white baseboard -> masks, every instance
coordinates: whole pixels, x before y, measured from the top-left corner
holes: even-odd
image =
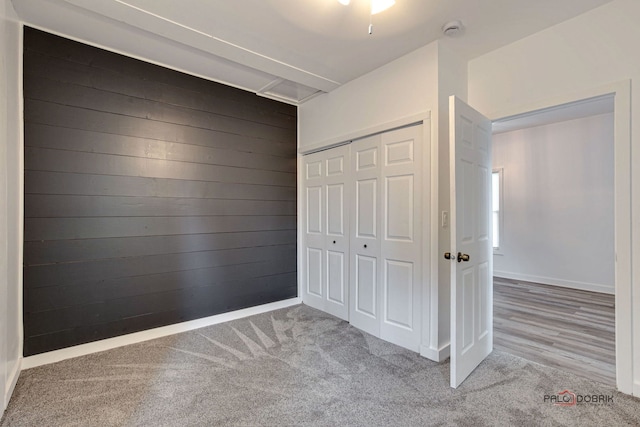
[[[297,297],[289,299],[203,318],[129,334],[62,349],[27,357],[22,360],[22,369],[27,369],[89,354],[95,353],[166,336],[201,328],[242,318],[296,305],[301,303],[301,298]]]
[[[450,347],[449,342],[438,349],[429,346],[423,345],[420,346],[420,355],[433,361],[437,362],[441,362],[447,359],[450,355]]]
[[[518,273],[494,270],[493,275],[496,277],[504,278],[514,280],[518,280],[562,287],[580,290],[610,294],[615,294],[615,285],[607,285],[584,282],[572,281],[568,281],[563,279],[559,279]]]

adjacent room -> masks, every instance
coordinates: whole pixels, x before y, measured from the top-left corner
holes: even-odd
[[[556,366],[587,377],[598,378],[602,383],[615,384],[614,161],[614,103],[612,97],[606,96],[576,102],[493,122],[493,218],[495,347],[549,366]]]
[[[631,148],[638,144],[640,59],[636,56],[640,5],[636,0],[511,0],[480,8],[475,0],[311,0],[299,3],[270,0],[0,0],[0,386],[1,426],[70,425],[512,425],[538,420],[552,425],[640,425],[640,318],[631,314],[640,310],[640,237],[631,215],[640,200],[640,151]]]

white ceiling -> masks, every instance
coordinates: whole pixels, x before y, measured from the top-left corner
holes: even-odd
[[[470,59],[549,27],[611,1],[607,0],[398,0],[393,8],[373,16],[373,35],[368,34],[369,18],[369,0],[352,0],[350,6],[343,6],[336,0],[11,0],[20,17],[28,24],[109,49],[295,104],[303,102],[319,93],[328,92],[345,83],[420,47],[443,37],[441,31],[443,24],[454,19],[461,20],[465,27],[464,33],[456,38],[447,38],[445,43],[465,58]]]

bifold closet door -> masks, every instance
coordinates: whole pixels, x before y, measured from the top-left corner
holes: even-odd
[[[381,135],[376,135],[355,141],[351,145],[352,181],[353,196],[351,218],[351,248],[350,265],[351,269],[350,280],[350,313],[349,318],[352,325],[375,336],[380,337],[379,271],[380,265],[380,182],[380,149]]]
[[[400,129],[382,134],[381,139],[381,239],[380,291],[381,307],[380,338],[419,352],[421,324],[420,320],[422,267],[421,263],[422,221],[421,217],[422,193],[420,160],[422,155],[422,125]]]
[[[303,222],[304,237],[302,262],[303,274],[303,302],[347,321],[349,315],[348,296],[349,265],[348,261],[349,247],[349,218],[347,202],[347,180],[349,176],[349,146],[342,146],[305,156],[303,163],[303,174],[304,209]]]
[[[345,320],[349,320],[349,307],[348,303],[349,291],[349,249],[350,245],[349,236],[348,180],[350,167],[349,158],[350,146],[342,146],[325,151],[325,158],[326,173],[325,182],[325,222],[326,226],[325,241],[326,250],[325,257],[326,286],[325,311]]]
[[[323,279],[324,235],[323,219],[324,181],[324,164],[322,153],[315,153],[304,157],[303,169],[304,177],[303,191],[304,203],[303,227],[304,231],[304,250],[302,263],[303,275],[303,302],[313,307],[324,311]]]
[[[351,258],[350,286],[351,290],[350,321],[353,325],[373,335],[415,351],[419,350],[420,341],[421,263],[421,177],[420,164],[422,145],[422,126],[412,126],[353,141],[351,149],[352,173]]]

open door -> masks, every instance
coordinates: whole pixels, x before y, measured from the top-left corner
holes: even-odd
[[[444,255],[451,261],[451,340],[450,377],[451,387],[457,388],[467,377],[493,350],[493,303],[491,219],[491,178],[492,168],[491,145],[491,121],[455,97],[451,95],[449,104],[450,110],[450,150],[451,252]]]

